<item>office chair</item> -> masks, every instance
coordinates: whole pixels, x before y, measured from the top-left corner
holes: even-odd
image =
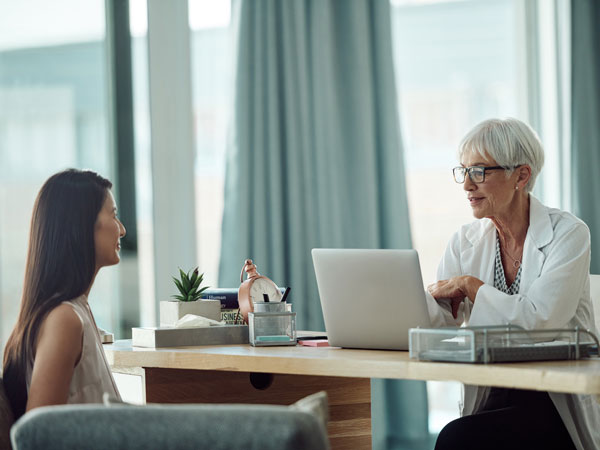
[[[590,274],[590,293],[594,311],[595,317],[595,321],[596,331],[600,333],[600,275]]]

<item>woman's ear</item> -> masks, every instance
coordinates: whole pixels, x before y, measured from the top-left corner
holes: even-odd
[[[528,165],[521,165],[516,171],[518,175],[517,178],[517,183],[518,189],[524,189],[525,186],[528,182],[531,177],[531,167]]]

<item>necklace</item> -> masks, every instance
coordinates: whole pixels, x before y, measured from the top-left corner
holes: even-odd
[[[513,262],[513,266],[516,270],[517,269],[520,267],[521,263],[521,261],[517,259],[514,259],[511,255],[510,256],[506,250],[505,249],[505,253]]]
[[[504,252],[513,262],[513,264],[512,264],[515,269],[518,269],[519,268],[521,264],[521,260],[513,258],[508,252],[506,249],[506,244],[504,247]]]

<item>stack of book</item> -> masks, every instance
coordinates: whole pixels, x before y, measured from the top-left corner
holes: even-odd
[[[243,319],[239,310],[238,297],[238,288],[214,288],[205,290],[202,294],[202,299],[207,299],[220,300],[221,304],[221,320],[225,321],[226,324],[243,324]],[[280,288],[282,294],[285,292],[286,288]],[[290,297],[289,295],[286,301],[290,303]]]

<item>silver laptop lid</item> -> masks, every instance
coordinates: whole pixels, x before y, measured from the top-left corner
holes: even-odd
[[[312,249],[312,255],[326,329],[330,345],[351,348],[385,349],[408,350],[408,329],[414,327],[429,327],[430,323],[417,252],[412,250],[334,249]]]

